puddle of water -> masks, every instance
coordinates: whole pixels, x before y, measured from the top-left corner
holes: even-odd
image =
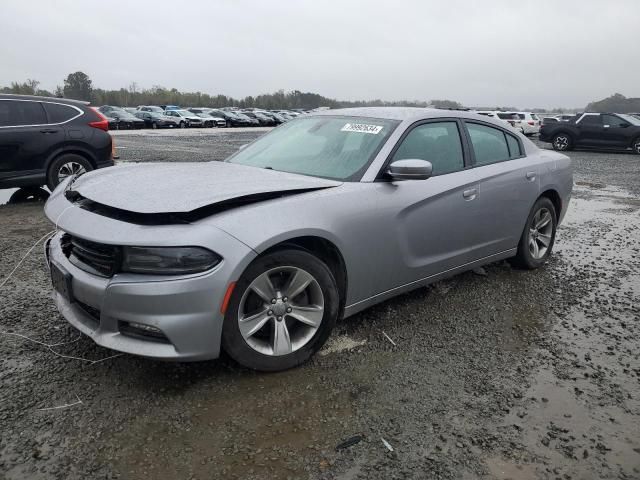
[[[560,478],[565,474],[575,478],[640,478],[640,426],[637,415],[640,410],[640,396],[633,371],[640,372],[636,339],[637,305],[640,300],[640,217],[638,200],[621,190],[599,185],[596,191],[578,187],[559,235],[556,251],[566,260],[557,273],[566,279],[567,288],[583,288],[569,309],[562,316],[548,334],[555,348],[539,351],[544,363],[534,375],[522,406],[511,411],[504,420],[504,426],[518,425],[522,432],[521,441],[528,452],[534,456],[536,470],[527,464],[500,458],[487,460],[486,465],[496,478],[537,478],[551,475]]]

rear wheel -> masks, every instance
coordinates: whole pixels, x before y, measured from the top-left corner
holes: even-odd
[[[87,159],[77,154],[64,154],[54,160],[50,166],[47,173],[47,185],[52,192],[58,184],[70,176],[75,175],[80,175],[89,171],[93,170],[93,167]]]
[[[567,133],[561,133],[554,136],[552,140],[552,145],[554,150],[561,151],[566,151],[571,149],[573,145],[572,144],[572,139]]]
[[[632,145],[633,150],[635,154],[639,154],[640,156],[640,137],[636,139],[635,139]]]
[[[288,369],[304,363],[324,344],[333,329],[338,315],[339,295],[333,275],[326,265],[316,257],[304,251],[288,249],[271,253],[257,259],[245,271],[236,285],[225,315],[222,342],[224,350],[237,362],[249,368],[264,371],[276,371]]]
[[[541,197],[535,203],[529,215],[519,243],[516,256],[512,259],[512,263],[516,266],[528,269],[534,269],[538,268],[544,264],[550,255],[554,244],[557,225],[557,214],[553,203],[548,197]]]

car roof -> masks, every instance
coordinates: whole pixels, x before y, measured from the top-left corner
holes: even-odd
[[[61,103],[66,103],[76,105],[88,105],[91,103],[85,101],[63,98],[55,97],[51,97],[31,95],[11,94],[0,94],[0,99],[30,100],[39,101],[43,101]]]
[[[490,123],[500,127],[505,128],[503,122],[493,117],[489,117],[481,115],[474,111],[411,107],[359,107],[357,108],[349,108],[328,110],[308,113],[304,118],[319,116],[346,116],[395,120],[411,123],[423,120],[442,118],[459,118],[480,121],[484,123]]]

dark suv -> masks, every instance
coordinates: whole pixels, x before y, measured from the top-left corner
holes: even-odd
[[[51,191],[65,178],[73,174],[80,174],[90,170],[113,165],[112,139],[108,131],[108,121],[104,116],[83,102],[65,99],[19,95],[0,94],[0,188],[35,186],[47,185]]]

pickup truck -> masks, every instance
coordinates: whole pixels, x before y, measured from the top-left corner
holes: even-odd
[[[611,113],[584,113],[567,122],[546,123],[541,127],[539,140],[551,143],[554,149],[560,151],[567,151],[575,148],[632,150],[635,154],[640,154],[640,120],[632,115]]]

